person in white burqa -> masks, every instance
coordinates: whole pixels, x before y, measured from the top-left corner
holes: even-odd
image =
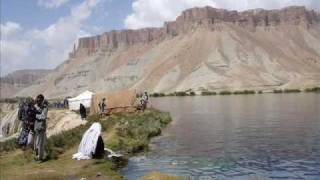
[[[89,129],[85,132],[82,138],[81,142],[79,146],[78,151],[76,154],[73,154],[73,159],[81,160],[84,159],[91,159],[93,154],[95,152],[97,145],[98,139],[101,133],[101,124],[96,122],[97,123],[93,123]]]

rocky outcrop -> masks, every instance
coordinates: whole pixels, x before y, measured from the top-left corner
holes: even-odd
[[[76,58],[77,54],[81,56],[86,55],[90,55],[99,51],[104,51],[111,50],[120,46],[128,46],[140,43],[148,43],[152,41],[158,41],[168,37],[175,36],[182,33],[185,33],[195,28],[195,26],[201,26],[211,28],[218,24],[225,23],[229,23],[249,28],[273,26],[288,25],[300,25],[308,27],[310,25],[320,22],[320,14],[312,10],[308,10],[302,6],[294,6],[278,10],[271,10],[257,9],[240,12],[236,11],[231,11],[209,7],[199,8],[194,8],[183,11],[181,15],[177,17],[175,21],[170,22],[166,22],[162,28],[147,28],[136,30],[125,30],[105,32],[101,35],[81,38],[79,40],[78,48],[74,50],[75,51],[69,55]]]

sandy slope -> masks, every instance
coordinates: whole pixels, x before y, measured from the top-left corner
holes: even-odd
[[[81,125],[85,124],[87,121],[81,119],[80,115],[72,111],[66,110],[61,110],[49,109],[47,123],[47,135],[50,136],[58,133],[64,131],[74,128]],[[20,122],[17,118],[17,108],[12,109],[14,110],[8,110],[5,116],[1,118],[0,124],[1,130],[0,129],[0,134],[4,133],[2,131],[4,130],[9,132],[9,134],[2,137],[0,135],[0,140],[4,140],[4,139],[17,136],[19,131],[20,131]],[[6,107],[9,106],[2,103],[1,105],[2,107]]]

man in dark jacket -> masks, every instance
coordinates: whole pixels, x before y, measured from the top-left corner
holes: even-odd
[[[36,99],[36,103],[35,107],[37,111],[35,124],[34,125],[35,135],[35,139],[34,148],[36,153],[37,159],[37,160],[44,161],[46,157],[46,153],[45,151],[47,138],[46,133],[46,124],[48,109],[48,102],[45,100],[43,95],[41,94],[39,95],[38,95]]]
[[[32,135],[34,132],[34,125],[36,113],[36,111],[34,107],[34,103],[32,99],[33,98],[26,98],[23,103],[20,105],[18,113],[18,118],[21,122],[22,120],[22,129],[17,141],[18,141],[18,144],[24,149],[30,142],[28,142],[28,136]]]

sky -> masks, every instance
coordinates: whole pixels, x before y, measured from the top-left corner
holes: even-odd
[[[189,8],[196,7],[210,6],[214,7],[241,11],[254,8],[275,9],[293,5],[303,5],[310,9],[314,9],[320,11],[320,0],[0,0],[1,6],[1,52],[1,76],[5,75],[15,70],[24,69],[52,69],[66,60],[74,45],[80,37],[91,36],[115,29],[136,29],[146,27],[159,27],[163,25],[164,21],[172,21],[184,10]]]

